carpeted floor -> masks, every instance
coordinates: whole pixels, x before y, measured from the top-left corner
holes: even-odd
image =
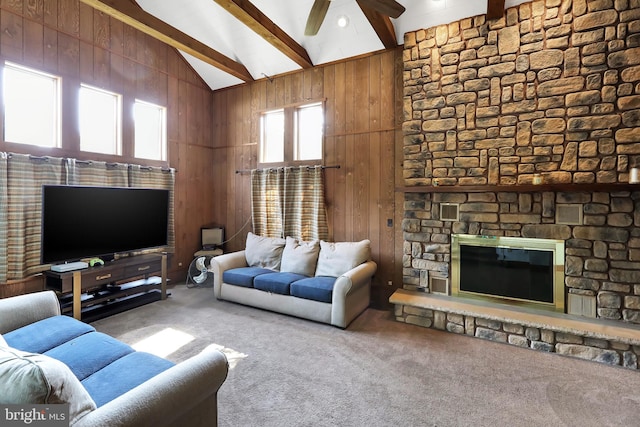
[[[232,366],[227,379],[219,391],[219,425],[223,427],[350,426],[475,426],[572,426],[640,426],[640,372],[515,347],[395,322],[390,312],[368,309],[345,330],[215,299],[211,288],[190,288],[177,284],[171,290],[170,298],[94,322],[97,329],[131,344],[155,334],[174,337],[164,343],[191,336],[193,340],[166,357],[178,363],[213,343],[219,345],[228,356]]]

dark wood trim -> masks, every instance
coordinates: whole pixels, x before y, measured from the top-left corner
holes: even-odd
[[[531,184],[517,185],[488,185],[466,186],[418,186],[396,187],[396,192],[407,193],[470,193],[493,192],[544,192],[548,191],[553,192],[606,192],[629,191],[640,191],[640,184],[616,183],[600,183],[586,184],[564,183],[548,184],[535,185]]]

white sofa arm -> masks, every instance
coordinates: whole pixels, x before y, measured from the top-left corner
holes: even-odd
[[[76,422],[73,427],[90,427],[119,426],[123,427],[164,426],[217,426],[217,393],[228,374],[228,362],[224,354],[210,346],[197,355],[186,360],[150,379],[144,383],[89,413]]]
[[[377,264],[370,260],[348,271],[336,279],[333,290],[332,299],[332,324],[344,328],[349,323],[349,319],[346,318],[352,310],[358,311],[358,309],[350,305],[348,300],[350,296],[362,291],[362,296],[367,300],[362,302],[366,307],[369,303],[368,299],[370,294],[371,280],[377,269]]]
[[[332,303],[336,303],[336,299],[340,299],[344,300],[349,292],[352,292],[363,286],[370,284],[372,276],[374,275],[377,269],[377,264],[373,261],[367,261],[338,277],[334,286]]]
[[[0,333],[5,333],[19,328],[43,319],[61,314],[59,302],[55,292],[51,291],[38,292],[0,299]]]
[[[214,294],[217,299],[220,299],[221,295],[222,281],[224,272],[230,269],[244,267],[248,267],[244,250],[241,251],[233,252],[226,254],[220,255],[211,259],[210,268],[214,275]]]

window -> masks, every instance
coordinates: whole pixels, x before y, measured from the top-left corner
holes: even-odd
[[[296,109],[296,118],[295,122],[296,130],[295,134],[294,157],[295,160],[311,160],[322,159],[322,147],[324,120],[322,104],[318,103],[313,105],[303,106]]]
[[[134,125],[135,129],[134,136],[134,157],[139,158],[163,161],[167,159],[166,138],[166,108],[161,106],[156,105],[138,100],[136,100],[134,106]]]
[[[60,78],[55,76],[17,65],[9,62],[5,62],[3,73],[4,130],[4,141],[35,145],[43,147],[60,147]]]
[[[316,161],[322,160],[324,120],[323,105],[320,101],[316,103],[308,104],[269,111],[262,114],[261,119],[261,128],[259,163],[290,163]]]
[[[284,161],[284,127],[285,123],[284,116],[284,110],[278,110],[265,113],[262,117],[261,124],[261,129],[260,162],[265,163],[280,162]]]
[[[121,96],[117,94],[106,91],[86,85],[81,85],[79,93],[79,110],[80,144],[81,150],[90,152],[117,155],[121,155]]]

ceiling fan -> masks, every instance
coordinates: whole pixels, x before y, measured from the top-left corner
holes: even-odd
[[[325,17],[330,4],[331,0],[315,0],[307,20],[305,31],[305,35],[308,36],[316,35]],[[387,16],[394,18],[398,18],[405,10],[404,6],[394,0],[356,0],[361,7],[367,7]]]

